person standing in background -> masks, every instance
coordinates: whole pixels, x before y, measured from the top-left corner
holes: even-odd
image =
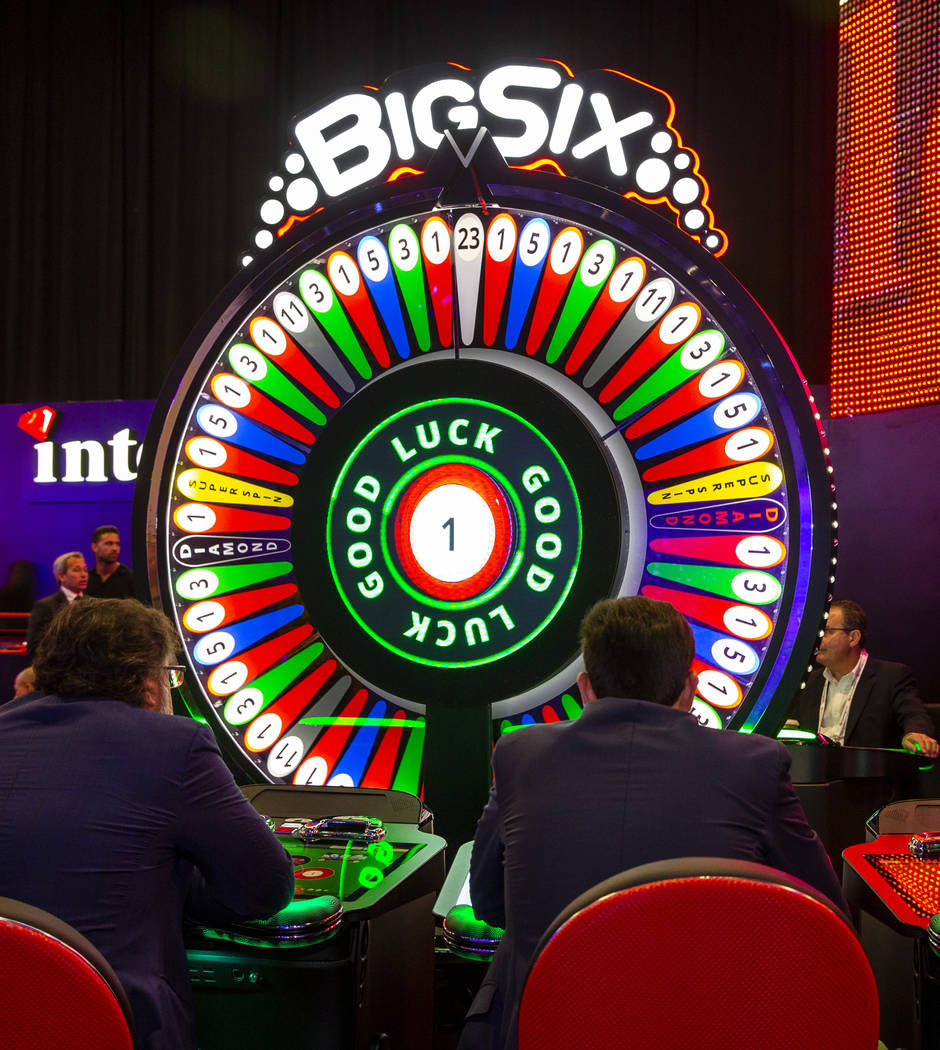
[[[83,555],[78,551],[72,551],[61,555],[54,560],[53,572],[59,583],[59,589],[52,594],[35,602],[31,611],[27,628],[27,652],[31,660],[35,659],[36,652],[41,641],[54,617],[75,600],[83,595],[88,584],[88,571]]]
[[[135,598],[133,574],[130,569],[119,561],[120,549],[120,538],[117,526],[105,525],[95,529],[92,535],[92,549],[96,563],[89,574],[87,592],[88,596],[100,598]]]
[[[16,676],[14,680],[14,689],[13,700],[35,690],[35,673],[31,665],[22,669]]]

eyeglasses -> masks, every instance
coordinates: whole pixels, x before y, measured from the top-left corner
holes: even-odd
[[[183,683],[184,675],[186,669],[184,665],[167,665],[163,668],[167,671],[170,688],[177,688]]]
[[[825,627],[822,632],[824,635],[832,633],[838,631],[843,631],[847,633],[851,633],[851,631],[855,630],[854,628],[838,627]]]

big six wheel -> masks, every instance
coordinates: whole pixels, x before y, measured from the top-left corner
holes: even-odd
[[[315,216],[285,238],[283,248],[238,277],[189,340],[158,409],[148,442],[149,476],[137,508],[146,520],[152,593],[178,624],[189,666],[186,699],[249,776],[283,782],[420,789],[426,718],[434,706],[491,706],[496,731],[577,717],[578,623],[593,600],[637,592],[674,603],[693,625],[699,686],[693,712],[707,726],[774,731],[786,701],[797,689],[825,596],[831,553],[830,483],[813,409],[789,353],[765,315],[723,266],[686,236],[639,205],[570,179],[505,171],[489,202],[442,205],[441,182],[420,178]]]

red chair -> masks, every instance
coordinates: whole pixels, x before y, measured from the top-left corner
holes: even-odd
[[[877,990],[871,967],[845,916],[813,888],[772,868],[747,862],[708,858],[685,858],[640,866],[601,883],[578,898],[558,916],[537,947],[521,999],[518,1024],[519,1050],[609,1050],[623,1047],[638,1050],[874,1050],[878,1045],[879,1011]]]
[[[132,1014],[122,986],[106,960],[89,941],[71,926],[42,910],[12,899],[0,897],[0,1045],[6,1050],[135,1050]]]

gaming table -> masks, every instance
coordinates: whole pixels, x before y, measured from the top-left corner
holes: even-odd
[[[430,1050],[431,1040],[434,945],[432,905],[443,879],[444,840],[408,823],[392,822],[348,808],[350,802],[370,800],[339,789],[306,790],[295,795],[299,807],[309,793],[308,810],[324,810],[341,803],[347,807],[339,816],[312,819],[299,808],[293,817],[268,818],[295,864],[295,900],[266,920],[194,922],[189,927],[187,945],[200,1050],[265,1050],[271,1045],[270,1020],[277,1017],[279,1044],[301,1049],[329,1046],[365,1050],[387,1036],[391,1046]],[[399,793],[386,792],[385,804],[393,809]],[[285,788],[273,800],[276,808],[283,808]],[[255,797],[264,803],[267,788]]]
[[[843,888],[867,951],[884,954],[884,948],[873,948],[878,930],[865,921],[872,918],[911,941],[914,991],[912,1024],[913,1050],[927,1050],[940,1044],[940,959],[931,945],[930,931],[933,917],[940,914],[940,858],[915,856],[910,850],[911,835],[907,833],[880,834],[875,841],[856,844],[844,850]],[[883,981],[879,980],[883,1013],[898,1004],[887,1002]],[[882,1035],[889,1036],[883,1023]]]

